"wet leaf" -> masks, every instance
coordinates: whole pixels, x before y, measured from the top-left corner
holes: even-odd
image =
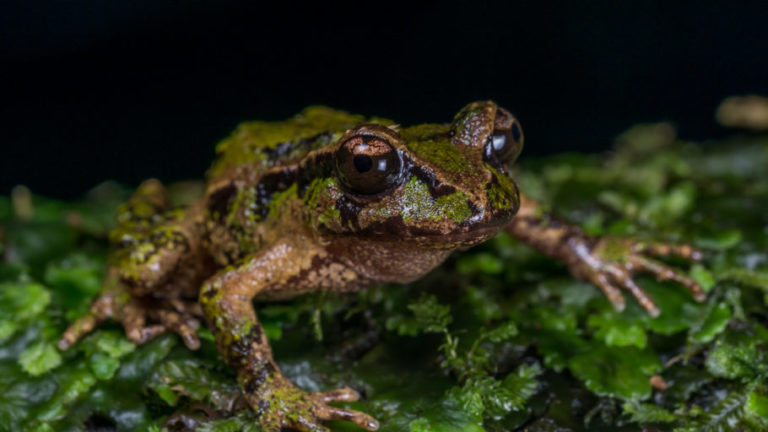
[[[38,376],[55,368],[61,364],[62,359],[56,347],[51,343],[42,341],[29,347],[21,353],[18,360],[23,370],[33,376]]]
[[[568,369],[582,381],[586,387],[598,395],[615,397],[623,399],[647,399],[651,391],[650,376],[661,370],[661,365],[657,356],[651,350],[640,350],[634,347],[611,347],[596,345],[592,345],[589,350],[582,354],[570,358],[568,362]]]

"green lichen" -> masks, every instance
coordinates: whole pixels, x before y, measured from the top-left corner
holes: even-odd
[[[487,164],[485,164],[485,168],[493,174],[497,180],[497,184],[491,184],[487,189],[488,196],[492,207],[503,210],[508,210],[519,206],[519,198],[516,192],[517,188],[509,177]]]
[[[232,330],[231,335],[234,341],[238,341],[249,335],[255,324],[253,321],[246,317],[245,318],[237,319]]]
[[[435,212],[435,207],[427,185],[420,181],[416,176],[412,176],[403,188],[403,201],[402,215],[403,221],[407,224],[411,224],[415,221],[426,219],[432,219],[436,217]]]
[[[421,182],[416,176],[412,176],[404,186],[403,193],[403,197],[402,218],[405,223],[414,223],[420,220],[424,220],[437,221],[446,218],[450,219],[458,223],[463,221],[471,215],[471,210],[468,203],[468,196],[461,192],[456,192],[436,199],[430,195],[428,186]]]
[[[341,223],[341,212],[332,204],[335,200],[331,195],[331,191],[337,189],[337,180],[333,177],[316,178],[311,181],[308,187],[303,201],[305,209],[311,214],[315,214],[319,223],[324,225]]]
[[[262,219],[259,214],[254,212],[258,207],[256,192],[256,188],[240,188],[239,189],[228,209],[225,221],[231,232],[235,234],[239,250],[244,253],[255,249],[253,231],[254,224]]]
[[[471,181],[471,177],[477,173],[477,169],[474,165],[459,148],[452,143],[447,136],[444,138],[438,139],[408,140],[407,144],[410,150],[418,156],[422,158],[441,174],[450,176],[460,181],[464,180]]]
[[[298,199],[297,190],[298,192],[298,187],[296,183],[294,183],[287,189],[281,192],[275,193],[270,200],[267,218],[269,220],[275,221],[286,215],[285,214],[293,202]]]
[[[461,192],[456,192],[452,194],[439,197],[436,201],[436,204],[442,214],[456,222],[459,223],[467,219],[471,216],[472,212],[468,202],[469,198],[467,195]]]

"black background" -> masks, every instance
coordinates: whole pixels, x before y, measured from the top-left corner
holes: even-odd
[[[370,2],[335,8],[324,2],[307,4],[217,1],[102,0],[41,3],[31,1],[3,2],[0,8],[0,159],[0,195],[21,182],[39,193],[65,198],[77,197],[102,180],[113,179],[132,185],[152,175],[166,181],[200,177],[212,159],[214,144],[244,119],[284,119],[309,104],[321,103],[359,113],[389,117],[404,124],[447,121],[468,101],[491,98],[518,114],[527,133],[525,154],[544,154],[559,151],[594,151],[608,148],[614,135],[635,122],[665,120],[676,122],[683,138],[702,139],[724,134],[713,121],[714,110],[723,97],[734,94],[768,93],[768,7],[761,2],[597,1],[483,3],[479,2]]]

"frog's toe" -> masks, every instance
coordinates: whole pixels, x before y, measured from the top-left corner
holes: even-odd
[[[694,299],[702,303],[706,298],[706,294],[698,283],[690,277],[681,272],[662,263],[639,255],[634,255],[629,259],[630,264],[639,271],[643,271],[652,274],[660,281],[671,281],[684,286],[691,294]]]
[[[170,331],[178,334],[189,349],[194,350],[200,348],[200,341],[197,335],[197,331],[200,326],[200,322],[194,317],[189,314],[183,314],[170,310],[160,310],[157,315],[157,320]]]
[[[315,406],[315,414],[319,420],[327,421],[338,420],[346,421],[354,423],[363,428],[370,431],[374,431],[379,428],[379,424],[374,418],[369,415],[359,411],[351,410],[329,406],[321,403]]]
[[[674,256],[688,260],[697,261],[701,260],[703,255],[701,251],[687,244],[675,244],[660,242],[645,242],[636,244],[635,251],[658,257]]]
[[[625,290],[630,292],[634,296],[637,301],[652,317],[656,317],[660,314],[660,310],[652,299],[634,280],[630,271],[617,265],[609,265],[606,269],[612,280]]]
[[[159,336],[168,332],[167,328],[162,325],[153,325],[145,326],[135,323],[128,324],[124,323],[126,337],[132,342],[137,345],[141,345]]]
[[[315,410],[315,414],[319,420],[327,421],[338,420],[346,421],[354,423],[361,427],[371,431],[377,430],[380,424],[371,416],[362,412],[329,406],[328,403],[335,402],[353,402],[360,399],[360,393],[349,387],[346,387],[325,392],[309,394],[309,398],[314,401]]]
[[[313,393],[311,396],[316,399],[324,403],[337,402],[352,402],[360,400],[360,394],[352,388],[348,387],[337,389],[326,392]]]
[[[614,285],[604,273],[594,273],[591,278],[591,282],[600,288],[603,292],[616,311],[620,312],[624,310],[626,306],[625,300],[619,288]]]
[[[80,339],[109,318],[110,318],[113,308],[113,297],[109,296],[101,296],[92,303],[88,312],[74,321],[64,332],[58,342],[59,349],[66,350],[76,343]]]
[[[145,308],[137,301],[130,301],[123,309],[118,319],[124,327],[127,338],[137,345],[141,345],[163,334],[171,332],[178,334],[187,347],[193,350],[200,348],[200,341],[196,333],[200,325],[199,321],[189,313],[179,313],[169,307],[157,308]],[[146,324],[149,319],[153,324]]]

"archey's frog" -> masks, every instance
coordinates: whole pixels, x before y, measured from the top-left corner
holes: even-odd
[[[598,285],[618,311],[625,307],[622,290],[630,292],[652,316],[660,313],[653,301],[632,279],[633,272],[642,271],[683,284],[699,301],[705,297],[700,287],[687,276],[649,257],[670,254],[696,260],[700,254],[689,246],[639,242],[627,239],[589,237],[581,229],[547,214],[534,201],[520,194],[507,169],[523,149],[523,130],[514,115],[490,101],[470,103],[449,123],[401,127],[386,119],[364,117],[322,107],[310,107],[286,122],[246,122],[218,146],[219,157],[208,173],[207,191],[200,201],[185,208],[169,209],[162,185],[154,179],[143,183],[121,210],[111,238],[115,246],[101,292],[86,315],[71,324],[58,344],[64,350],[108,318],[121,322],[129,339],[139,345],[164,332],[177,332],[190,349],[199,348],[198,318],[204,317],[214,335],[221,356],[236,373],[242,392],[267,432],[286,427],[303,431],[324,430],[323,420],[347,420],[374,431],[379,424],[367,414],[331,406],[329,402],[357,400],[358,394],[349,388],[306,394],[282,375],[254,311],[252,301],[282,300],[315,291],[349,292],[385,282],[402,283],[413,282],[440,264],[452,251],[478,244],[504,230],[541,252],[564,262],[575,276]]]

